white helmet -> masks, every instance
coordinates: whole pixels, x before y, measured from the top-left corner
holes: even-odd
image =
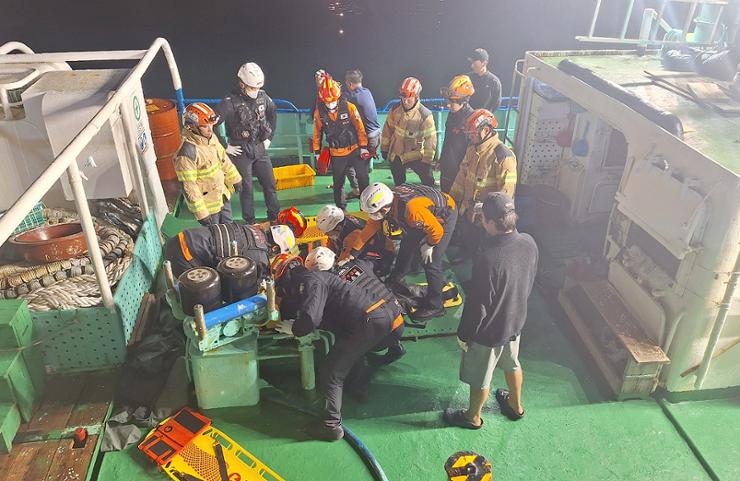
[[[278,225],[270,227],[271,234],[273,242],[279,247],[282,253],[289,253],[296,245],[296,240],[292,230],[286,225]]]
[[[385,184],[376,182],[367,187],[362,193],[360,197],[360,204],[361,210],[367,213],[371,219],[378,220],[382,218],[382,216],[378,214],[380,210],[388,206],[392,203],[394,196],[393,191],[387,186]]]
[[[334,265],[336,255],[332,250],[326,247],[320,246],[311,251],[306,258],[304,264],[307,269],[311,271],[329,271]]]
[[[253,88],[262,88],[264,84],[264,74],[261,68],[255,62],[248,62],[241,66],[237,74],[238,78],[246,85]]]
[[[343,210],[335,205],[327,205],[322,207],[317,216],[316,222],[319,230],[324,233],[330,232],[335,229],[337,225],[343,221],[345,217]]]

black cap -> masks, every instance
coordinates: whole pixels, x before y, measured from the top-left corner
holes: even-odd
[[[483,204],[482,210],[485,218],[489,220],[494,220],[503,218],[507,214],[515,211],[514,201],[507,195],[502,192],[493,192],[488,195]]]
[[[474,61],[478,60],[482,62],[489,62],[489,54],[485,49],[481,48],[476,48],[471,54],[468,58],[468,60],[471,64]]]

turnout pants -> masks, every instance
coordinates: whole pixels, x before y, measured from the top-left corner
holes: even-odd
[[[422,184],[434,187],[435,183],[432,172],[432,165],[419,160],[403,164],[397,156],[390,163],[391,172],[395,185],[399,185],[406,182],[406,169],[409,168],[419,176]]]
[[[342,421],[341,412],[343,391],[345,380],[350,376],[354,379],[369,379],[365,362],[365,355],[381,342],[390,334],[394,318],[392,309],[384,305],[369,313],[366,318],[346,321],[354,323],[346,335],[337,334],[336,341],[319,371],[319,385],[324,398],[323,422],[330,427],[340,426]]]
[[[264,198],[267,209],[267,216],[269,220],[275,220],[280,209],[276,191],[275,182],[271,160],[268,155],[262,154],[255,158],[244,155],[231,158],[242,178],[242,189],[240,193],[241,208],[244,222],[248,224],[255,224],[253,176],[257,178],[262,187]]]
[[[346,156],[332,156],[331,161],[333,180],[333,191],[335,204],[342,209],[346,209],[346,200],[344,190],[344,180],[350,167],[354,168],[359,188],[361,193],[369,184],[368,162],[361,159],[359,149],[357,149]]]
[[[442,289],[445,283],[444,272],[442,268],[442,261],[455,228],[457,217],[457,210],[451,209],[444,221],[444,233],[440,241],[434,248],[432,252],[432,261],[423,265],[428,285],[425,303],[429,308],[443,308]],[[402,238],[395,264],[390,276],[391,280],[400,282],[410,270],[413,259],[420,257],[420,247],[426,236],[422,230],[414,229],[406,232]]]

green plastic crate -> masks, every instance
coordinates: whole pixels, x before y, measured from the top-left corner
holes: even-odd
[[[202,354],[194,343],[189,343],[188,350],[190,371],[195,387],[198,405],[202,409],[208,409],[230,407],[252,406],[259,403],[259,381],[257,361],[257,333],[217,349]]]
[[[20,415],[15,405],[8,403],[0,403],[0,454],[6,454],[10,453],[12,446],[12,442],[20,426]]]
[[[0,403],[14,403],[17,407],[23,420],[27,422],[31,420],[35,395],[34,387],[20,351],[0,352]]]
[[[0,348],[12,348],[30,346],[32,337],[32,328],[31,315],[26,300],[17,299],[13,300],[8,300],[0,303]]]

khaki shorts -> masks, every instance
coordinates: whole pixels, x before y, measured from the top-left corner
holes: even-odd
[[[518,358],[520,337],[519,335],[512,341],[510,341],[505,345],[493,348],[472,342],[468,344],[468,350],[462,353],[462,359],[460,369],[460,380],[468,384],[474,388],[485,389],[489,389],[492,380],[494,369],[497,365],[506,372],[516,371],[521,368]]]

